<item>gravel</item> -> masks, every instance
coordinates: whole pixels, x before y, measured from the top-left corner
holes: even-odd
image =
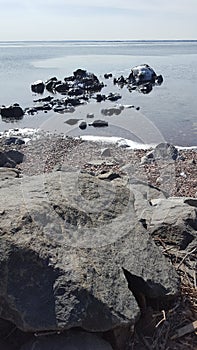
[[[12,149],[17,149],[24,153],[25,159],[23,163],[17,166],[23,176],[30,176],[47,172],[62,170],[65,171],[81,171],[90,173],[92,175],[97,175],[112,171],[122,175],[126,174],[130,177],[138,178],[166,191],[172,196],[182,196],[197,197],[197,149],[180,150],[178,159],[172,162],[156,161],[149,164],[141,164],[141,158],[151,150],[134,150],[119,147],[115,144],[100,142],[83,141],[79,138],[66,137],[62,135],[41,134],[39,138],[30,141],[24,145],[4,145],[5,138],[0,138],[0,151]],[[103,148],[110,148],[110,157],[105,157],[101,156]]]

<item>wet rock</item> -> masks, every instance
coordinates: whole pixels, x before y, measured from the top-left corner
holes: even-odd
[[[46,97],[34,100],[34,102],[51,102],[54,98],[55,97],[49,96]]]
[[[88,113],[86,117],[89,118],[94,118],[94,113]]]
[[[95,74],[88,72],[85,70],[81,69],[77,69],[73,74],[75,79],[75,85],[78,85],[75,87],[79,87],[81,88],[85,91],[92,92],[100,91],[103,87],[105,85],[101,82],[99,80],[96,76]]]
[[[54,87],[54,90],[59,93],[64,94],[68,93],[69,89],[69,85],[65,83],[58,83],[58,84],[56,83]]]
[[[118,115],[122,113],[121,112],[124,110],[124,106],[122,105],[116,107],[112,107],[106,108],[101,110],[101,114],[105,115],[106,116]]]
[[[155,85],[161,85],[163,81],[163,77],[161,75],[157,76],[154,70],[147,64],[142,64],[131,69],[131,72],[127,78],[120,76],[119,78],[115,78],[114,80],[114,84],[118,84],[122,89],[126,85],[128,89],[131,93],[133,90],[137,90],[139,92],[146,94],[150,93]]]
[[[118,101],[116,100],[121,99],[121,95],[117,93],[110,93],[107,97],[106,95],[106,99],[115,102],[113,101]]]
[[[97,102],[101,102],[105,100],[106,98],[106,96],[105,95],[97,94],[96,96],[96,100]]]
[[[81,121],[79,124],[79,128],[83,130],[87,128],[87,123],[85,121]]]
[[[135,66],[137,67],[132,68],[131,72],[128,78],[129,81],[134,82],[137,84],[142,84],[147,82],[151,82],[153,83],[155,82],[156,74],[154,70],[147,64],[142,64],[144,65]]]
[[[108,122],[103,120],[97,120],[93,121],[93,123],[89,124],[89,126],[98,127],[107,127],[108,126]]]
[[[155,78],[155,82],[157,85],[161,85],[163,83],[163,79],[162,75],[160,75]]]
[[[77,87],[69,89],[68,94],[70,96],[78,96],[83,95],[84,91],[83,89],[79,87]]]
[[[139,92],[146,94],[150,93],[152,91],[153,87],[151,83],[145,83],[147,84],[140,85],[140,87],[138,89]]]
[[[19,119],[23,117],[24,113],[23,109],[17,104],[13,104],[15,105],[11,105],[6,107],[1,107],[0,109],[0,113],[3,119],[4,118],[10,118]]]
[[[45,86],[44,82],[42,80],[39,80],[35,81],[35,82],[31,84],[31,88],[32,92],[38,93],[41,94],[44,92]]]
[[[112,73],[105,73],[104,76],[105,80],[106,79],[112,78]]]
[[[48,91],[53,92],[55,88],[55,87],[58,83],[58,79],[55,77],[51,77],[53,78],[48,79],[45,83],[46,88]],[[59,83],[61,83],[60,80]]]

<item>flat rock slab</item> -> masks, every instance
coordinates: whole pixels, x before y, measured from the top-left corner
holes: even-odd
[[[153,298],[170,298],[178,294],[179,280],[174,269],[154,243],[148,232],[140,223],[135,201],[138,200],[137,207],[139,207],[139,199],[131,185],[124,182],[107,182],[86,174],[59,172],[17,179],[11,179],[1,182],[0,193],[1,198],[6,198],[6,202],[0,201],[1,220],[0,225],[0,318],[10,320],[19,328],[25,331],[63,330],[78,327],[91,332],[96,331],[105,331],[134,324],[140,315],[140,310],[135,298],[128,288],[126,279],[122,269],[123,267],[135,276],[140,276],[144,283],[150,284],[153,292]],[[147,206],[151,207],[147,200],[142,196]],[[143,290],[138,291],[143,294]]]

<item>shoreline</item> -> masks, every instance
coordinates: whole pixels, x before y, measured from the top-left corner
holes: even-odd
[[[138,179],[157,187],[171,196],[176,197],[197,197],[197,182],[196,178],[197,156],[197,147],[191,148],[177,148],[178,156],[176,160],[169,160],[143,161],[150,152],[154,150],[154,145],[146,145],[138,144],[133,142],[129,145],[128,140],[111,137],[113,138],[79,137],[75,138],[66,136],[62,134],[53,134],[31,129],[26,129],[22,134],[21,130],[15,131],[15,136],[24,139],[26,143],[19,145],[11,144],[5,146],[5,140],[10,137],[14,137],[14,133],[9,132],[0,137],[0,151],[19,150],[24,156],[24,160],[21,164],[17,164],[16,169],[19,170],[22,176],[29,176],[61,170],[68,172],[78,172],[85,171],[95,176],[110,172],[114,172],[126,176],[130,179]]]

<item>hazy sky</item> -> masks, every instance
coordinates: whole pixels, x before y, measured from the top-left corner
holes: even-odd
[[[0,0],[0,40],[78,40],[92,39],[99,40],[104,40],[167,39],[197,39],[197,0],[90,0]]]

